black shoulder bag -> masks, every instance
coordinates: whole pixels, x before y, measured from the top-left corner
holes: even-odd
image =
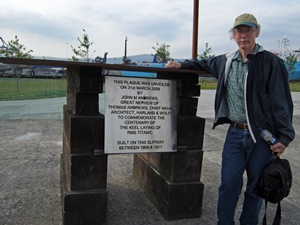
[[[281,159],[275,154],[271,162],[264,170],[259,183],[257,193],[261,198],[265,199],[265,212],[263,221],[263,225],[267,225],[266,215],[267,205],[267,201],[276,204],[277,202],[277,208],[273,223],[273,225],[280,225],[281,217],[281,209],[280,202],[283,198],[287,197],[290,191],[292,184],[292,173],[289,161],[286,159]]]

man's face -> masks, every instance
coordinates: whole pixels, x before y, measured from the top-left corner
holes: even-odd
[[[240,25],[242,26],[239,26],[233,30],[233,37],[235,40],[240,49],[241,49],[245,51],[253,51],[255,46],[255,40],[258,35],[258,31],[256,28],[248,26]]]

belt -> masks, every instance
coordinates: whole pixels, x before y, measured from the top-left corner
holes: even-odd
[[[248,127],[249,126],[245,123],[238,123],[231,121],[230,124],[235,127],[239,129],[249,130]]]

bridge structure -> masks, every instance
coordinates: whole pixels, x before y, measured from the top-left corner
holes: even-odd
[[[99,93],[105,93],[105,71],[130,71],[152,73],[157,73],[156,79],[172,80],[176,82],[176,136],[177,142],[175,152],[162,152],[134,153],[133,176],[153,204],[166,220],[176,220],[190,218],[201,217],[204,184],[200,181],[203,155],[203,143],[205,119],[200,117],[196,116],[198,100],[201,90],[199,83],[199,76],[207,78],[211,75],[196,71],[160,68],[77,62],[10,58],[0,58],[0,62],[7,64],[53,66],[67,68],[67,103],[63,107],[63,146],[60,163],[61,179],[61,193],[62,225],[97,224],[107,224],[107,213],[108,196],[107,183],[108,155],[105,151],[105,115],[99,112]]]

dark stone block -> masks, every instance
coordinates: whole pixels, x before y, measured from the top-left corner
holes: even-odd
[[[182,80],[176,80],[177,84],[177,96],[200,96],[200,94],[201,86],[197,83],[185,82]]]
[[[187,75],[180,73],[176,73],[172,74],[168,73],[164,74],[165,73],[159,73],[158,75],[157,73],[157,78],[163,79],[176,80],[177,86],[177,96],[200,96],[200,85],[198,85],[199,81],[198,76],[197,74],[191,75]]]
[[[177,97],[177,103],[178,113],[177,111],[178,116],[196,116],[198,103],[198,98],[189,97],[183,96],[179,96],[181,97]]]
[[[73,89],[79,88],[79,68],[81,68],[77,65],[75,66],[68,66],[67,71],[67,87]]]
[[[76,90],[72,89],[68,87],[67,88],[67,97],[66,95],[67,101],[67,107],[74,112],[75,112],[76,104]]]
[[[98,189],[83,191],[72,191],[68,190],[67,185],[67,178],[64,172],[64,160],[62,155],[61,158],[61,193],[62,219],[63,225],[84,225],[89,224],[94,225],[103,225],[107,224],[107,211],[108,195],[106,189]]]
[[[101,78],[102,76],[102,67],[98,67],[97,65],[97,67],[87,66],[80,66],[79,70],[80,78]]]
[[[99,156],[91,155],[68,155],[64,154],[62,158],[63,162],[63,170],[65,178],[66,189],[71,191],[78,190],[89,190],[102,188],[106,188],[107,184],[107,155],[97,155]]]
[[[77,116],[70,110],[64,105],[64,142],[67,142],[70,149],[69,154],[82,153],[94,154],[96,150],[98,154],[104,154],[104,115],[100,114],[97,116]]]
[[[183,151],[179,151],[172,153],[155,153],[137,154],[141,157],[152,167],[159,172],[160,175],[165,179],[170,182],[184,182],[199,181],[200,179],[202,166],[203,156],[203,150],[185,150]]]
[[[183,147],[189,149],[201,149],[203,148],[203,144],[205,128],[205,119],[200,117],[194,116],[178,116],[177,119],[177,146],[178,148]]]
[[[88,93],[76,93],[76,97],[75,114],[78,115],[83,115],[88,116],[95,115],[99,115],[99,103],[98,105],[99,99],[99,94],[97,93],[92,93],[94,94]]]
[[[181,91],[181,93],[177,93],[177,95],[186,96],[200,96],[200,85],[183,85]]]
[[[81,66],[80,69],[79,74],[80,79],[79,82],[80,92],[91,93],[102,93],[103,91],[103,83],[102,68],[100,67],[95,67]]]
[[[101,77],[97,78],[81,78],[80,89],[79,89],[81,93],[102,93],[103,91],[103,78]]]
[[[198,74],[190,74],[188,75],[179,70],[174,70],[174,73],[165,73],[161,72],[157,73],[157,78],[160,79],[178,80],[180,80],[182,84],[198,84],[199,80],[199,78]]]
[[[103,93],[103,78],[101,74],[101,68],[97,67],[91,67],[91,68],[76,66],[69,66],[67,72],[67,104],[70,109],[78,114],[83,113],[83,106],[85,110],[85,115],[91,114],[96,115],[94,111],[98,104],[98,100],[94,101],[92,108],[88,110],[89,104],[92,102],[88,102],[85,106],[83,104],[85,100],[81,101],[84,96],[77,96],[78,93],[86,93],[95,94],[95,97],[99,93]]]
[[[64,193],[63,200],[62,204],[64,205],[63,218],[63,225],[96,225],[107,224],[106,220],[107,216],[107,191],[105,190],[95,192],[80,192]]]
[[[67,84],[67,104],[70,109],[75,112],[76,115],[98,115],[99,111],[98,104],[99,93],[103,92],[103,80],[102,71],[100,67],[75,66],[70,66],[67,71],[68,75]]]
[[[175,183],[169,182],[162,177],[159,173],[143,160],[139,155],[135,155],[134,160],[134,169],[133,171],[134,177],[154,205],[159,211],[166,220],[174,220],[179,219],[201,217],[204,186],[200,181],[196,182],[185,182]]]
[[[89,93],[102,93],[103,91],[103,83],[102,68],[100,67],[77,66],[76,66],[75,66],[68,67],[67,73],[68,75],[67,85],[68,89],[72,90],[76,93],[82,92]]]

